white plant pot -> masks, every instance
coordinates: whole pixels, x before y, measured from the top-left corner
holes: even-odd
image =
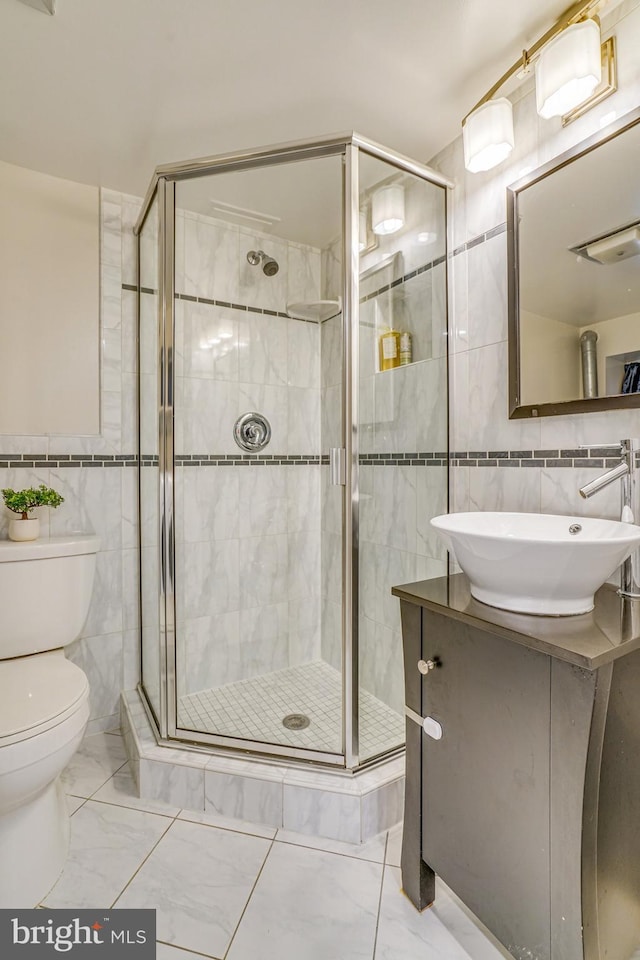
[[[10,519],[9,526],[9,538],[13,541],[30,541],[35,540],[39,537],[40,529],[40,522],[39,518],[32,518],[24,519],[20,518]]]

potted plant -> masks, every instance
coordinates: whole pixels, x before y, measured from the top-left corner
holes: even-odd
[[[30,511],[39,506],[57,507],[63,502],[64,498],[54,490],[42,484],[37,488],[28,488],[18,491],[8,488],[2,490],[2,494],[6,507],[14,513],[21,516],[10,519],[9,530],[9,539],[16,541],[28,541],[37,539],[39,535],[39,519],[28,516]]]

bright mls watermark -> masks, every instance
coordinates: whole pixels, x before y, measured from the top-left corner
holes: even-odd
[[[5,960],[41,960],[52,957],[70,956],[75,960],[85,960],[89,958],[109,960],[156,960],[156,911],[151,909],[97,910],[41,910],[37,909],[9,910],[0,910],[0,959]]]

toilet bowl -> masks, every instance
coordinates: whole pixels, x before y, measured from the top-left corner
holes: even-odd
[[[0,865],[0,908],[20,908],[36,906],[54,885],[64,865],[68,847],[69,821],[60,776],[81,742],[89,717],[89,684],[83,671],[64,656],[63,646],[74,641],[82,629],[90,601],[98,539],[94,537],[59,538],[27,544],[0,542]]]

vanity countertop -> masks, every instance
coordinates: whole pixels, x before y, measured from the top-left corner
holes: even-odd
[[[506,638],[529,648],[565,661],[588,670],[594,670],[640,648],[640,601],[621,600],[614,585],[606,584],[595,594],[595,608],[590,613],[564,617],[549,617],[520,614],[491,607],[474,599],[470,593],[468,579],[461,573],[445,577],[396,586],[392,590],[393,595],[421,607]]]

